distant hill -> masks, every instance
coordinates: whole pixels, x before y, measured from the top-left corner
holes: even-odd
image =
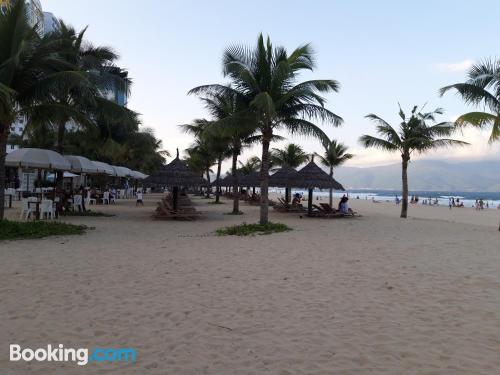
[[[447,162],[436,160],[422,160],[411,162],[409,168],[409,182],[411,190],[463,191],[500,192],[500,161],[456,162]],[[366,168],[346,167],[340,167],[335,173],[335,178],[347,188],[390,189],[401,189],[401,164],[392,165]]]

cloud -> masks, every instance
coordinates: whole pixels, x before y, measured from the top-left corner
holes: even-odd
[[[470,59],[466,59],[462,61],[457,63],[440,63],[435,65],[438,70],[443,72],[454,73],[462,73],[467,71],[475,62],[475,61]]]

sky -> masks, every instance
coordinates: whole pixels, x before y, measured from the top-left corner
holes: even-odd
[[[212,1],[176,0],[41,0],[43,9],[79,29],[88,26],[87,39],[96,45],[112,46],[120,55],[119,65],[128,70],[134,82],[128,107],[142,114],[143,126],[154,129],[156,136],[163,140],[163,147],[173,154],[178,147],[181,151],[190,145],[192,138],[179,130],[177,126],[208,115],[197,98],[186,95],[190,89],[203,84],[227,82],[222,75],[221,57],[225,48],[233,44],[255,45],[259,32],[269,35],[274,45],[282,45],[290,51],[305,43],[311,43],[316,52],[317,68],[313,73],[304,74],[301,79],[335,79],[342,85],[339,93],[328,94],[326,107],[345,119],[341,128],[335,128],[328,124],[319,124],[328,135],[346,144],[356,156],[348,165],[367,166],[390,164],[399,161],[400,156],[376,150],[365,150],[358,143],[359,135],[374,134],[374,124],[364,117],[369,113],[375,113],[394,126],[398,124],[398,102],[408,113],[414,105],[424,105],[428,111],[440,106],[446,111],[439,121],[453,120],[470,109],[453,92],[439,98],[438,88],[465,80],[467,70],[474,62],[497,57],[496,45],[498,32],[497,16],[500,12],[500,2],[496,0],[481,1],[481,18],[476,17],[478,5],[474,2],[443,0],[400,1],[396,0],[374,1],[322,1],[268,0],[238,1],[216,0]],[[457,161],[462,160],[500,160],[500,142],[488,146],[488,131],[468,129],[455,137],[470,142],[471,146],[442,150],[426,154],[423,158]],[[287,141],[271,145],[278,148],[289,142],[299,143],[308,152],[321,152],[321,145],[316,139],[293,137],[282,131]],[[259,147],[246,150],[241,159],[260,154]]]

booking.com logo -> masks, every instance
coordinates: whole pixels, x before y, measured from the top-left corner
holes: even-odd
[[[107,362],[136,362],[137,353],[135,349],[131,348],[95,348],[91,350],[84,348],[65,348],[62,343],[57,346],[47,345],[47,348],[36,348],[38,349],[23,348],[19,345],[15,344],[10,344],[10,361],[16,362],[21,360],[28,362],[34,361],[43,362],[76,362],[77,365],[84,366],[92,362],[100,363]]]

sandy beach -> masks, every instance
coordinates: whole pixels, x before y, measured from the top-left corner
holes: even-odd
[[[98,206],[97,211],[115,213],[115,217],[64,219],[69,222],[86,224],[94,228],[84,235],[0,243],[0,332],[2,352],[0,366],[2,374],[279,374],[497,374],[500,364],[500,236],[498,229],[500,210],[477,211],[467,208],[450,210],[446,207],[410,206],[409,219],[399,220],[399,209],[394,204],[352,200],[350,206],[364,216],[352,219],[313,219],[294,214],[271,213],[271,221],[287,224],[295,230],[286,233],[242,238],[215,236],[214,231],[222,226],[258,220],[258,208],[242,204],[243,216],[222,215],[231,209],[231,202],[215,206],[198,197],[192,198],[198,210],[205,212],[203,219],[194,222],[154,221],[150,218],[159,195],[148,195],[144,207],[135,207],[135,201],[119,201],[116,206]],[[73,363],[9,362],[7,346],[14,343],[30,349],[63,343],[67,347],[132,347],[137,349],[137,363],[77,365]],[[13,209],[6,212],[13,218],[18,212]]]

